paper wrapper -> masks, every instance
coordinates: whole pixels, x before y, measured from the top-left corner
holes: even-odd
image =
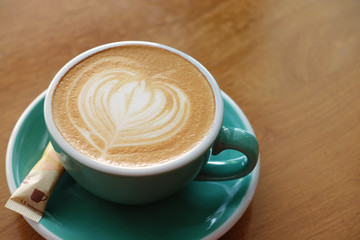
[[[63,167],[58,156],[49,142],[41,158],[29,173],[4,206],[36,222],[39,222],[42,216],[50,196],[54,188],[64,171]]]

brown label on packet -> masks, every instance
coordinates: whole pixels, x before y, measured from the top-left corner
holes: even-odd
[[[34,221],[39,222],[42,216],[49,198],[57,182],[63,173],[64,169],[59,159],[50,142],[44,152],[42,157],[32,169],[15,192],[13,194],[8,201],[5,206],[6,207],[25,216]]]

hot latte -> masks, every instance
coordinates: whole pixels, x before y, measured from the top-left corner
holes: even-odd
[[[73,148],[95,160],[116,166],[131,167],[142,167],[155,165],[174,160],[188,152],[199,144],[207,134],[213,123],[215,112],[215,102],[213,92],[206,78],[192,63],[178,55],[163,49],[149,46],[137,45],[127,45],[108,49],[89,56],[74,66],[63,76],[55,90],[52,104],[53,114],[56,126],[64,138]]]

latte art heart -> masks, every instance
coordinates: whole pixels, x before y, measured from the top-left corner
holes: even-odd
[[[82,89],[78,98],[78,105],[79,111],[87,127],[77,126],[79,130],[87,140],[105,156],[109,154],[108,150],[114,147],[133,146],[152,144],[158,143],[170,138],[182,129],[188,118],[190,111],[190,106],[186,94],[180,89],[173,85],[152,79],[144,79],[136,74],[131,72],[114,70],[112,71],[102,72],[96,75],[86,83]]]
[[[95,161],[114,166],[134,168],[141,167],[148,167],[169,162],[180,158],[198,146],[207,135],[213,125],[215,114],[215,101],[211,86],[204,75],[190,62],[178,55],[163,49],[149,46],[131,45],[107,49],[86,57],[69,69],[61,79],[55,90],[52,105],[53,116],[57,128],[66,142],[77,151]]]

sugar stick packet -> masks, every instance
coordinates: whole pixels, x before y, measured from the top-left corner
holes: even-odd
[[[57,154],[49,142],[41,158],[32,169],[4,206],[7,208],[21,214],[26,217],[38,223],[42,217],[49,198],[54,188],[64,171],[64,169]]]

